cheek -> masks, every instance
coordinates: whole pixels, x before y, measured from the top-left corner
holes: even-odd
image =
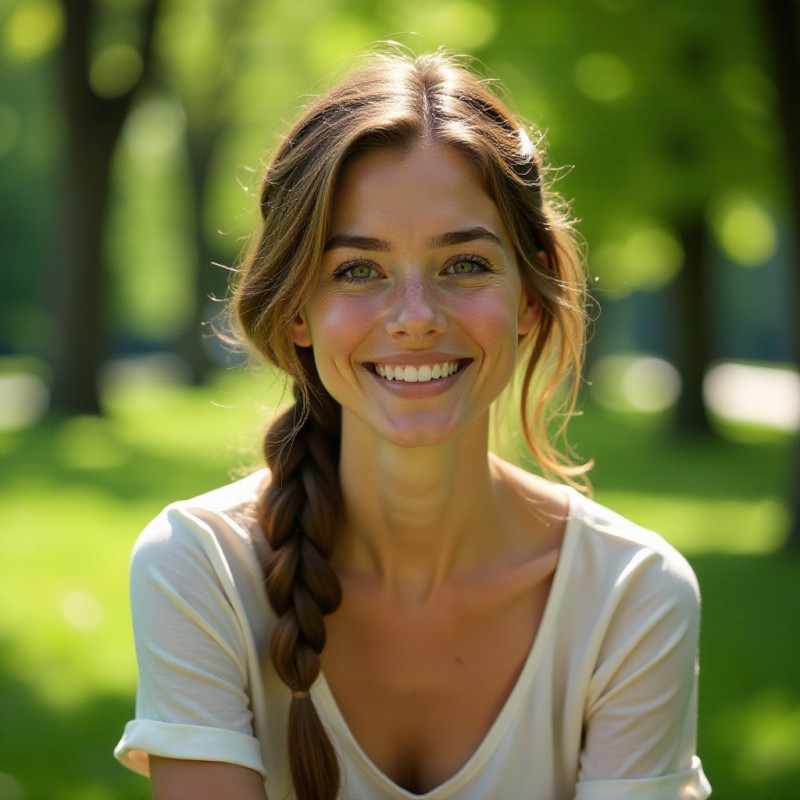
[[[347,357],[361,343],[375,324],[376,310],[368,299],[343,295],[330,297],[310,307],[308,311],[308,318],[313,346],[318,360],[325,354],[325,358]]]
[[[479,296],[469,297],[455,304],[454,311],[461,323],[471,331],[474,339],[488,348],[501,348],[505,342],[515,347],[517,340],[517,306],[514,299],[504,292],[498,292]]]

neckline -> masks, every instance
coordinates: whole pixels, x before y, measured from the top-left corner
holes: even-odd
[[[500,711],[480,744],[458,771],[444,782],[423,794],[416,794],[402,788],[382,772],[367,755],[352,733],[337,703],[322,671],[311,689],[313,701],[324,723],[336,736],[337,742],[347,749],[354,760],[388,795],[399,800],[445,800],[465,785],[479,772],[489,759],[516,716],[522,711],[522,696],[529,690],[548,641],[551,637],[568,584],[570,571],[578,539],[582,495],[572,487],[563,486],[568,498],[567,520],[558,560],[540,624],[519,676]]]

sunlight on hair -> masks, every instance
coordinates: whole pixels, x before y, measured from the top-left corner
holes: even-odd
[[[711,368],[705,377],[704,394],[707,405],[714,414],[728,421],[748,423],[790,432],[800,431],[800,373],[793,369],[749,364],[724,363]]]

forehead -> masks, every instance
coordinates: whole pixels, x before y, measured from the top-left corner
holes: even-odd
[[[505,229],[497,207],[479,180],[476,169],[464,154],[452,147],[426,142],[417,144],[411,150],[383,149],[360,154],[344,168],[334,193],[330,235],[344,232],[397,237],[421,237],[466,227],[485,226],[507,240]]]

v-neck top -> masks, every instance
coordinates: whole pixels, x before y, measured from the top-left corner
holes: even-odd
[[[341,761],[341,800],[573,800],[667,800],[708,797],[711,790],[695,752],[699,592],[690,566],[672,547],[660,538],[566,487],[569,498],[569,515],[559,558],[540,626],[514,687],[482,742],[458,772],[426,794],[414,794],[397,785],[373,764],[351,732],[322,673],[311,689],[311,697]],[[293,799],[286,752],[286,729],[290,692],[273,670],[266,647],[277,618],[267,602],[260,563],[267,546],[252,510],[267,472],[263,471],[197,498],[169,505],[144,531],[135,544],[131,570],[131,601],[139,675],[135,719],[128,723],[114,754],[128,767],[148,775],[148,754],[175,758],[230,762],[260,771],[270,800]]]

